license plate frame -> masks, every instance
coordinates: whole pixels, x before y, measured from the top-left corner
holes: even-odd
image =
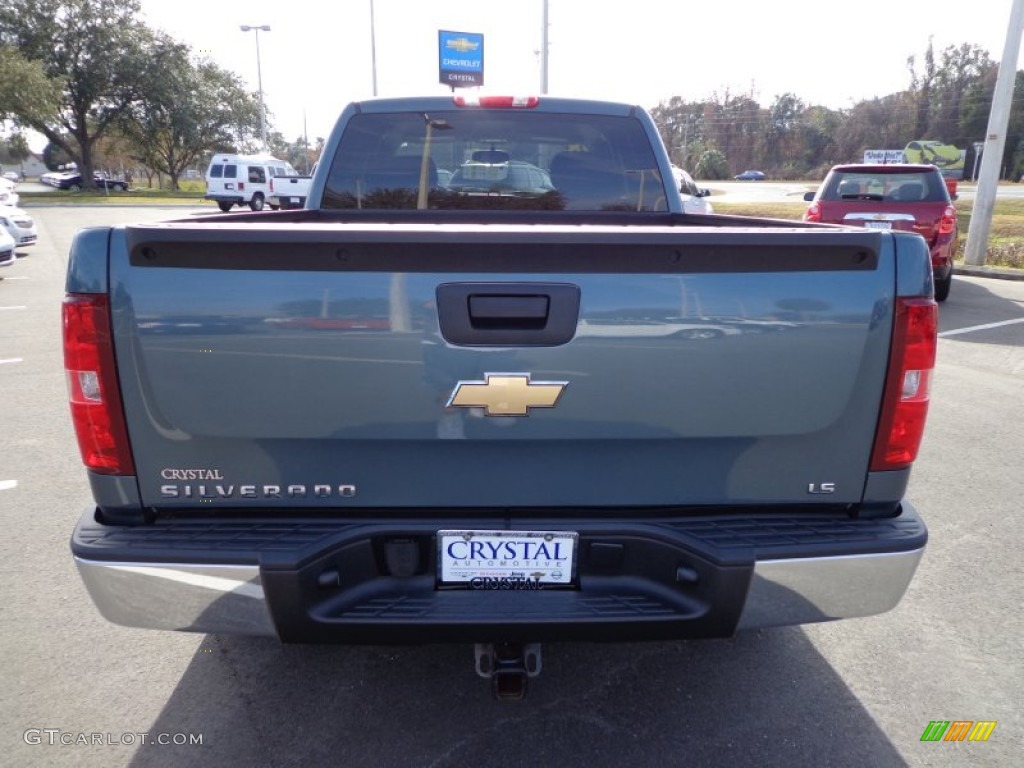
[[[579,533],[574,531],[447,529],[437,531],[437,564],[436,579],[439,587],[481,589],[533,589],[574,588],[577,584],[577,567],[579,552]]]

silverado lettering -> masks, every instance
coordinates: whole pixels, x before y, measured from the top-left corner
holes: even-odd
[[[330,498],[335,497],[350,498],[356,495],[355,485],[315,485],[311,487],[304,485],[291,485],[282,487],[278,485],[266,485],[259,487],[255,485],[239,485],[237,489],[237,496],[246,499],[269,498]],[[159,494],[165,499],[188,498],[233,498],[236,494],[236,485],[217,485],[210,487],[203,485],[161,485]]]

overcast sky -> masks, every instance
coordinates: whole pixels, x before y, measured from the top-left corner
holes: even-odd
[[[947,45],[974,44],[986,49],[996,62],[1002,57],[1012,0],[773,0],[549,0],[549,93],[627,101],[649,108],[676,95],[695,101],[717,92],[750,93],[765,107],[779,94],[791,92],[808,102],[842,109],[860,100],[904,90],[909,84],[907,56],[922,57],[931,36],[937,52]],[[141,0],[146,19],[244,78],[255,92],[257,85],[255,33],[240,31],[239,24],[272,26],[259,36],[263,89],[273,125],[291,141],[302,134],[304,113],[309,137],[326,136],[346,102],[373,96],[370,0],[249,0],[239,4],[209,0]],[[442,94],[449,90],[438,82],[438,29],[484,34],[486,92],[539,93],[543,0],[374,0],[377,94],[383,96]]]

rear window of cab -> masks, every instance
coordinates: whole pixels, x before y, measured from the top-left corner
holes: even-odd
[[[652,147],[641,122],[634,117],[536,112],[527,113],[485,109],[431,112],[429,117],[420,112],[368,113],[354,115],[346,126],[327,179],[322,205],[326,209],[402,209],[635,211],[668,211],[666,191]]]
[[[828,179],[819,198],[824,201],[844,201],[912,203],[919,202],[950,203],[945,183],[940,173],[923,171],[903,172],[859,171],[835,171]]]

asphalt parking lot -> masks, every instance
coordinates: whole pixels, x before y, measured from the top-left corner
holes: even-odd
[[[1024,750],[1024,621],[1021,610],[1024,474],[1024,282],[959,276],[940,314],[939,358],[928,430],[908,493],[931,529],[929,547],[907,595],[894,611],[877,617],[743,634],[728,640],[623,645],[553,644],[544,648],[544,672],[521,703],[492,702],[486,682],[474,675],[471,646],[401,648],[285,646],[273,641],[126,629],[104,622],[91,603],[72,565],[67,538],[91,497],[68,417],[60,347],[60,304],[68,249],[75,231],[86,226],[193,215],[193,209],[32,206],[41,238],[0,280],[0,554],[0,605],[0,763],[21,766],[563,766],[998,766],[1019,764]],[[926,726],[934,720],[996,721],[997,725],[985,743],[921,742]]]

